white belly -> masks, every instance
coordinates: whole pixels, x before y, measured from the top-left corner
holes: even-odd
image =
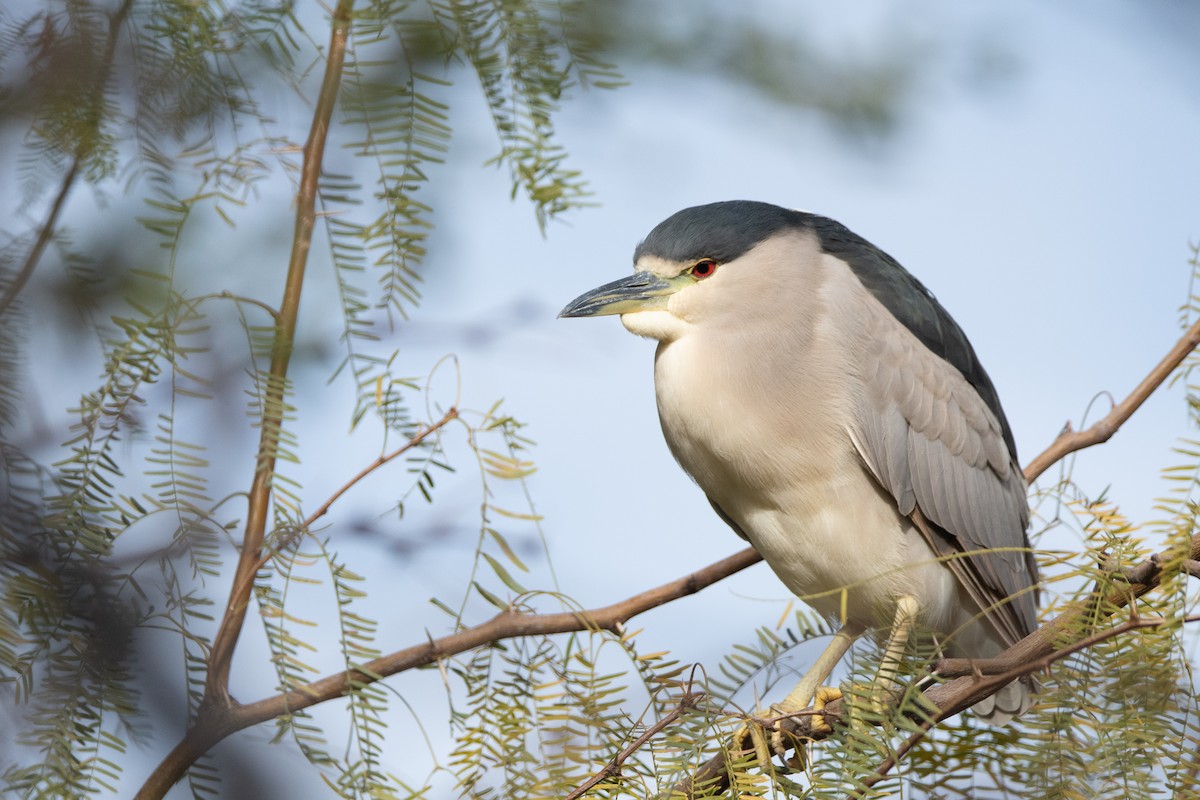
[[[769,393],[770,398],[786,398],[783,405],[766,405],[756,389],[767,374],[787,384],[791,371],[772,354],[746,359],[745,342],[732,344],[744,357],[729,360],[711,352],[722,344],[693,334],[659,347],[655,368],[656,390],[663,431],[674,455],[715,504],[737,524],[790,591],[830,618],[883,628],[892,624],[897,596],[912,595],[921,605],[923,622],[935,630],[947,629],[957,594],[951,572],[937,563],[920,535],[861,463],[850,439],[848,420],[840,416],[853,406],[837,400],[841,393],[854,390],[847,376],[822,371],[817,363],[805,365],[806,385],[792,384]]]

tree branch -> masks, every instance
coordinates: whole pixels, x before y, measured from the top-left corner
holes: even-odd
[[[209,653],[203,706],[214,704],[229,705],[228,684],[232,656],[243,626],[254,577],[259,565],[271,497],[271,490],[285,407],[285,388],[297,321],[300,300],[315,220],[315,204],[328,129],[341,81],[353,0],[340,0],[333,13],[330,42],[323,81],[308,138],[304,147],[292,248],[277,325],[264,399],[260,439],[248,507],[246,527],[239,559],[224,615]]]
[[[230,710],[235,707],[228,691],[231,660],[244,623],[254,577],[259,565],[271,497],[271,489],[285,407],[285,391],[305,273],[316,215],[315,204],[328,130],[341,81],[354,0],[339,0],[332,14],[331,35],[324,76],[307,141],[304,146],[292,246],[265,389],[260,439],[248,505],[245,533],[226,608],[208,655],[205,690],[196,719],[177,747],[154,770],[136,796],[141,800],[162,798],[202,754],[236,728],[229,728]]]
[[[1200,319],[1196,320],[1172,348],[1125,399],[1112,408],[1106,416],[1083,431],[1064,430],[1048,448],[1032,460],[1024,470],[1026,481],[1030,484],[1047,469],[1066,455],[1109,440],[1115,433],[1200,343]]]
[[[596,630],[607,630],[618,634],[627,620],[658,606],[695,593],[761,560],[761,556],[751,547],[737,553],[683,577],[611,605],[591,610],[545,614],[523,614],[510,609],[481,624],[441,638],[403,649],[364,664],[362,669],[338,672],[292,690],[249,704],[210,707],[153,773],[137,796],[137,800],[159,799],[199,756],[234,732],[277,717],[343,696],[351,689],[479,647],[515,637]]]
[[[514,637],[598,630],[605,630],[619,634],[623,625],[632,617],[671,601],[693,594],[761,560],[761,556],[750,547],[693,573],[612,605],[591,610],[542,614],[524,614],[511,609],[501,612],[489,621],[428,642],[406,648],[366,663],[362,669],[339,672],[279,695],[232,709],[236,730],[342,696],[351,688],[371,683],[397,673],[428,665],[453,655]]]

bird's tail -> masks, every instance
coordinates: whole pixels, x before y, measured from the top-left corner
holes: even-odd
[[[996,693],[980,701],[973,706],[972,710],[979,719],[989,725],[998,726],[1006,725],[1029,709],[1033,702],[1033,697],[1037,690],[1036,682],[1028,676],[1012,682],[999,689]]]

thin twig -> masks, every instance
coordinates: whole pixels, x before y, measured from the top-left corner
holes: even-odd
[[[1125,399],[1112,408],[1106,416],[1083,431],[1063,431],[1049,447],[1030,462],[1024,470],[1026,481],[1030,484],[1047,469],[1068,454],[1108,440],[1170,375],[1200,343],[1200,318],[1184,334],[1163,358]]]
[[[310,527],[315,521],[328,512],[331,506],[347,491],[368,475],[403,454],[418,446],[429,436],[444,427],[459,416],[458,409],[452,407],[438,420],[412,437],[407,443],[388,454],[380,456],[348,481],[330,496],[328,500],[324,503],[304,521],[303,527]]]
[[[296,528],[298,532],[308,531],[316,521],[327,513],[336,501],[340,499],[343,495],[373,472],[419,445],[429,437],[460,416],[457,408],[452,407],[438,420],[415,435],[403,445],[389,453],[378,457],[340,487]],[[273,558],[275,554],[292,542],[293,537],[287,537],[275,546],[262,554],[255,569],[250,574],[252,579],[254,574]]]
[[[648,728],[599,771],[566,796],[564,800],[577,800],[602,781],[619,773],[621,767],[628,758],[651,739],[679,718],[684,712],[695,708],[700,699],[704,697],[704,693],[693,694],[689,691],[682,698],[676,708]]]

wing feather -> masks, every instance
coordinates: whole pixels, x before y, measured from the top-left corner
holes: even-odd
[[[873,297],[863,294],[871,331],[861,338],[864,385],[852,438],[868,468],[896,500],[899,511],[911,517],[936,554],[947,557],[948,567],[1009,645],[1033,630],[1036,623],[1036,570],[1025,531],[1029,519],[1024,480],[1009,448],[1003,426],[978,392],[953,365],[930,350]]]

